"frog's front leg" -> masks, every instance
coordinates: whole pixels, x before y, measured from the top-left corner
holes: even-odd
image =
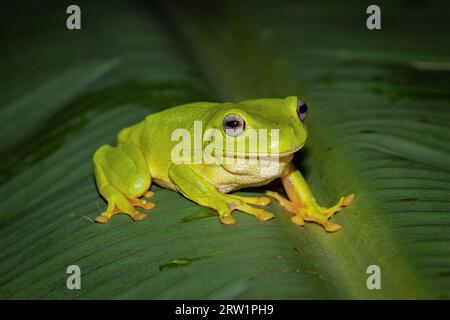
[[[292,222],[299,225],[304,225],[304,221],[311,221],[322,225],[328,232],[332,232],[340,230],[341,226],[328,220],[333,216],[333,214],[341,210],[345,207],[351,204],[355,197],[353,193],[344,197],[340,198],[337,204],[329,208],[326,208],[318,205],[307,183],[299,171],[291,164],[288,172],[284,177],[280,177],[289,200],[282,197],[276,192],[269,191],[265,192],[279,201],[282,206],[283,206],[293,214],[291,218]]]
[[[132,217],[136,222],[147,218],[147,214],[137,211],[134,207],[140,207],[146,209],[152,209],[155,205],[147,200],[139,198],[142,196],[149,196],[152,194],[148,190],[151,183],[151,178],[147,164],[143,153],[138,146],[127,143],[122,143],[117,147],[113,147],[106,145],[99,148],[94,155],[95,176],[98,188],[100,193],[108,203],[107,209],[100,215],[95,218],[96,222],[103,223],[107,223],[112,216],[118,213],[125,213]]]
[[[199,204],[216,210],[219,214],[220,220],[223,224],[235,224],[236,220],[232,215],[232,210],[238,210],[253,215],[260,220],[265,221],[273,218],[273,214],[261,208],[252,207],[250,204],[254,204],[264,206],[270,204],[270,199],[266,197],[246,197],[235,195],[224,194],[219,192],[214,186],[200,176],[188,165],[174,165],[169,168],[169,178],[176,186],[181,193],[191,200]]]

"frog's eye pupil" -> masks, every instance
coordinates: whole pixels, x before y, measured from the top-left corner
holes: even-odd
[[[301,114],[302,113],[306,113],[308,109],[306,104],[305,104],[301,106],[299,110]]]
[[[303,122],[306,118],[308,113],[308,109],[307,105],[303,101],[299,100],[297,104],[297,112],[299,119]]]
[[[239,135],[243,133],[245,129],[245,122],[243,118],[239,115],[235,114],[228,114],[223,120],[223,130],[224,128],[226,134],[233,137]]]
[[[239,126],[239,123],[236,121],[228,121],[226,124],[227,126],[231,128],[235,128],[235,127]]]

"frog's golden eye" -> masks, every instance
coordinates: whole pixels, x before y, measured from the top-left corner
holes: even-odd
[[[240,115],[234,114],[229,114],[223,118],[223,129],[225,130],[226,134],[233,137],[238,136],[243,133],[245,129],[245,125],[246,125],[244,120]]]
[[[302,122],[305,121],[306,118],[308,113],[308,108],[305,102],[298,100],[297,105],[297,113],[299,118]]]

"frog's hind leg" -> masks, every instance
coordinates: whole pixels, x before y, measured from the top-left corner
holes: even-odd
[[[108,203],[107,209],[101,215],[97,216],[96,221],[100,223],[107,223],[112,216],[119,213],[123,213],[128,215],[136,221],[143,220],[149,216],[135,209],[135,207],[140,207],[148,210],[156,206],[151,202],[145,199],[140,199],[141,195],[149,196],[152,194],[148,190],[151,183],[151,177],[143,153],[137,146],[126,143],[122,143],[116,148],[105,145],[101,147],[94,155],[95,174],[96,180],[100,193]]]

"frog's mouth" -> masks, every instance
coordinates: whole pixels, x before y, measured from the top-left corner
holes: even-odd
[[[254,152],[243,152],[245,153],[239,152],[226,152],[225,150],[221,149],[216,149],[220,151],[221,151],[224,157],[232,157],[243,158],[252,157],[256,158],[262,155],[260,154],[262,153]],[[265,157],[270,158],[281,158],[289,156],[300,150],[305,144],[306,143],[302,143],[301,145],[295,148],[293,148],[287,151],[276,153],[267,153]]]

